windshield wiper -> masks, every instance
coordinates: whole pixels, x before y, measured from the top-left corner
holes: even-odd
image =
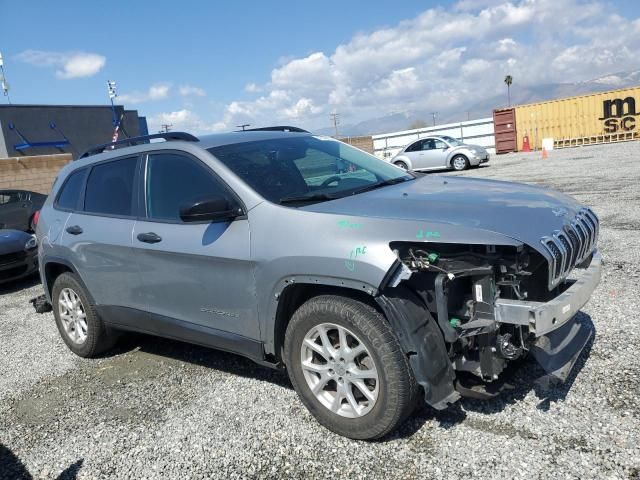
[[[416,177],[409,177],[411,178],[403,177],[397,177],[399,178],[390,179],[380,182],[368,185],[362,188],[352,191],[351,195],[362,193],[383,187],[405,182],[406,181],[414,180]]]
[[[299,203],[307,202],[324,201],[333,200],[339,198],[332,195],[325,193],[310,193],[297,196],[290,196],[281,198],[279,201],[280,204]]]

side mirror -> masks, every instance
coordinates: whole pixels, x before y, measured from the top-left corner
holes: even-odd
[[[179,211],[180,217],[184,222],[192,222],[215,221],[231,220],[242,215],[242,209],[235,204],[229,201],[225,196],[214,195],[209,197],[198,199],[182,206]]]

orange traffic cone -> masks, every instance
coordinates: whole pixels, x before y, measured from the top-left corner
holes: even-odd
[[[546,149],[543,145],[542,150],[542,159],[548,159],[548,154]]]

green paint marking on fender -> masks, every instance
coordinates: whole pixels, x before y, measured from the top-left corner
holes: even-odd
[[[416,235],[417,240],[418,239],[429,238],[438,238],[441,236],[439,231],[427,231],[419,230],[419,231]]]
[[[358,246],[351,250],[349,254],[349,258],[345,262],[345,267],[351,272],[355,271],[355,264],[354,260],[358,257],[366,254],[366,246]]]
[[[357,223],[353,223],[349,220],[347,219],[343,219],[338,221],[338,225],[340,229],[358,229],[362,227],[362,225]]]

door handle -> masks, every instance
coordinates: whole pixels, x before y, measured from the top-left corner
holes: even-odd
[[[66,228],[66,232],[73,235],[78,235],[83,233],[83,229],[79,226],[77,225],[73,225],[75,226],[70,226]]]
[[[151,244],[160,242],[162,239],[160,236],[153,232],[150,232],[146,233],[141,233],[137,235],[137,239],[142,242]]]

